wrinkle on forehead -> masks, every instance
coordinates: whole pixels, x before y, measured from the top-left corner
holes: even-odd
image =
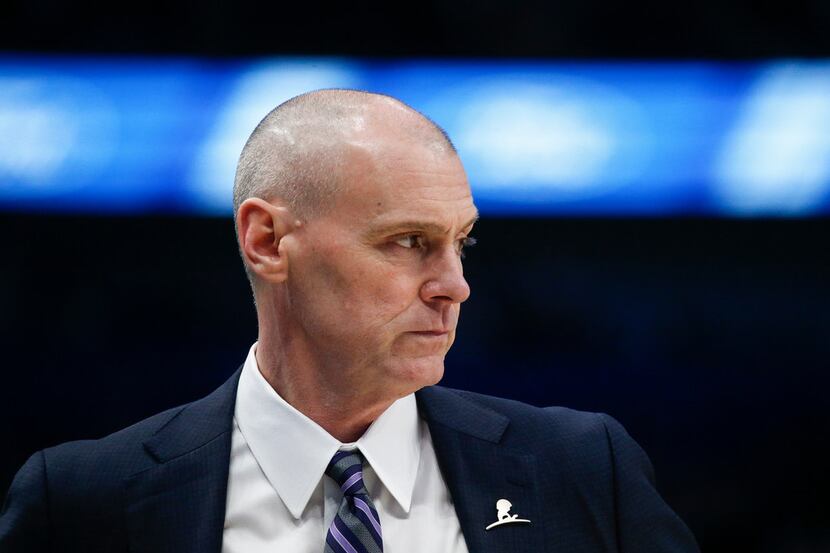
[[[411,213],[401,214],[398,218],[395,214],[379,218],[371,223],[370,227],[366,234],[369,239],[373,239],[402,232],[422,231],[431,233],[448,235],[456,231],[466,231],[472,228],[479,219],[479,215],[475,206],[470,206],[467,211],[474,213],[473,217],[461,223],[451,222],[446,222],[439,218],[422,217],[413,219]],[[462,221],[465,215],[470,213],[458,213],[458,220]]]

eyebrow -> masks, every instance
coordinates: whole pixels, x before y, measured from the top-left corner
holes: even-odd
[[[404,221],[396,222],[385,226],[381,226],[370,231],[370,235],[375,236],[399,233],[397,232],[417,231],[440,234],[448,232],[448,229],[442,225],[433,222],[420,220]],[[476,215],[460,228],[464,229],[469,228],[477,222],[480,214],[476,213]]]

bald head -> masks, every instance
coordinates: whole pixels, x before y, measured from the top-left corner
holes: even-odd
[[[390,136],[405,136],[406,140],[449,154],[455,154],[455,149],[444,131],[433,122],[409,106],[389,96],[353,90],[320,90],[294,97],[272,110],[253,131],[241,153],[234,184],[234,214],[246,198],[257,197],[268,200],[280,200],[298,217],[307,218],[324,213],[331,205],[339,190],[348,184],[344,180],[347,147],[356,145],[370,151]]]

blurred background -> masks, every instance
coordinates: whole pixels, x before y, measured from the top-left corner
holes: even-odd
[[[607,412],[620,420],[652,456],[660,489],[708,552],[830,552],[828,401],[830,345],[830,220],[830,4],[816,0],[753,2],[516,2],[448,0],[406,5],[372,2],[264,6],[252,1],[83,2],[7,1],[0,41],[0,338],[2,349],[0,495],[31,452],[66,440],[99,437],[163,409],[206,395],[239,367],[256,335],[254,311],[232,232],[230,197],[235,162],[246,137],[266,111],[297,93],[324,87],[353,87],[391,94],[421,110],[446,128],[458,147],[483,217],[464,265],[474,294],[466,304],[443,384],[531,402]]]

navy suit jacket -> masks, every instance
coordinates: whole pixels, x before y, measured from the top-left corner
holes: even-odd
[[[690,531],[655,491],[652,468],[645,454],[618,423],[607,415],[578,412],[563,408],[536,408],[523,403],[431,386],[416,393],[420,414],[428,423],[441,470],[449,487],[470,553],[693,552],[698,550]],[[34,454],[15,476],[0,516],[0,553],[80,552],[183,553],[221,553],[235,395],[240,371],[208,397],[159,414],[102,439],[67,443]],[[503,497],[513,504],[511,513],[530,520],[531,524],[506,524],[485,532],[485,527],[497,519],[495,502]]]

